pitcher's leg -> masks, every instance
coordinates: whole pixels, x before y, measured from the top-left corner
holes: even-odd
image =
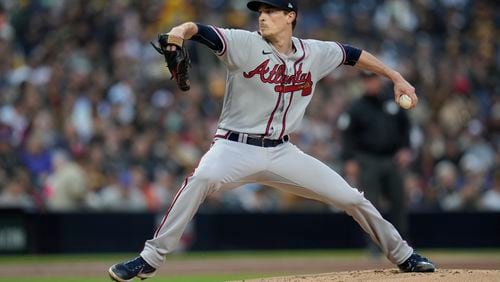
[[[189,222],[195,214],[207,195],[218,190],[223,186],[229,185],[259,171],[263,170],[266,163],[266,154],[261,148],[226,140],[218,140],[210,150],[202,159],[198,167],[192,176],[188,177],[174,199],[169,210],[164,217],[153,238],[147,241],[141,255],[147,263],[157,269],[163,263],[165,256],[176,248],[179,240]]]
[[[209,193],[216,188],[209,185],[206,180],[194,176],[186,179],[183,185],[177,194],[152,239],[146,241],[144,248],[140,255],[154,268],[158,268],[163,263],[165,256],[176,248],[179,240],[189,222],[193,217],[201,204]]]
[[[275,152],[269,171],[276,175],[289,181],[287,184],[309,190],[315,194],[325,202],[330,203],[342,209],[356,220],[363,229],[380,247],[390,261],[396,264],[400,264],[412,255],[413,249],[403,240],[398,232],[391,223],[385,220],[375,208],[358,190],[351,187],[348,184],[342,177],[323,163],[304,153],[291,144],[287,144]]]

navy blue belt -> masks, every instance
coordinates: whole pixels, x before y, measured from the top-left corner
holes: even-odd
[[[246,140],[242,137],[240,137],[240,135],[244,135],[243,133],[231,132],[230,132],[226,139],[228,140],[245,143],[251,145],[262,147],[275,147],[285,142],[289,142],[289,136],[287,135],[280,139],[270,139],[263,137],[253,137],[247,135]]]

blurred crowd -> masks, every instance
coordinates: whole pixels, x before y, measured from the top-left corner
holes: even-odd
[[[188,20],[223,27],[257,29],[256,15],[246,10],[246,1],[214,0],[125,0],[25,1],[1,0],[0,8],[0,207],[18,207],[39,211],[142,211],[161,212],[167,208],[183,180],[196,166],[200,158],[209,147],[216,127],[224,91],[225,69],[205,46],[189,43],[193,66],[190,93],[180,92],[171,80],[162,58],[149,44],[159,32],[167,32],[172,26]],[[412,161],[405,169],[405,187],[410,211],[427,211],[500,210],[500,16],[500,2],[493,0],[303,0],[295,36],[343,42],[370,51],[403,74],[416,87],[420,102],[417,108],[409,112],[412,124],[411,137]],[[359,73],[355,68],[343,66],[323,80],[318,87],[301,129],[292,136],[292,141],[342,174],[342,144],[337,119],[364,90]],[[201,208],[203,212],[220,211],[277,212],[288,211],[331,211],[326,205],[253,184],[210,196]]]

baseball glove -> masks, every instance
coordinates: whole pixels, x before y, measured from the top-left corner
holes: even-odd
[[[158,35],[158,47],[152,41],[151,43],[157,52],[164,56],[167,67],[169,69],[172,76],[171,79],[175,79],[178,86],[182,91],[187,91],[190,89],[189,74],[188,70],[191,65],[189,55],[186,49],[183,45],[184,41],[182,38],[175,36],[171,36],[167,34],[163,33]],[[172,46],[169,48],[167,47]]]

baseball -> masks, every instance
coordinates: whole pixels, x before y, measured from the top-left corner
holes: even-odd
[[[412,99],[407,95],[405,94],[400,96],[399,103],[400,106],[405,109],[409,109],[411,107],[412,103]]]

